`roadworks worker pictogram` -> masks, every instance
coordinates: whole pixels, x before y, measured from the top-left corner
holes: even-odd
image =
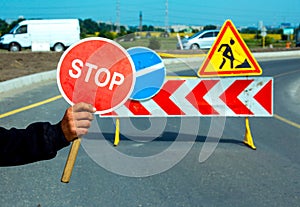
[[[223,60],[219,68],[221,70],[226,62],[227,59],[230,60],[230,67],[231,69],[236,68],[251,68],[251,67],[248,62],[247,59],[243,60],[245,61],[241,63],[238,59],[235,59],[234,54],[232,50],[231,45],[234,45],[235,43],[235,42],[232,38],[230,41],[230,45],[228,44],[223,44],[219,47],[218,52],[221,52],[223,56]],[[234,67],[234,61],[240,63],[240,64]],[[222,50],[224,47],[225,49],[223,52],[222,51]]]

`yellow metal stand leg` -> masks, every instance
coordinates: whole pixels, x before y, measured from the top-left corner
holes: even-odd
[[[114,146],[117,146],[119,144],[120,140],[119,133],[120,135],[120,128],[119,130],[120,126],[119,118],[117,118],[116,121],[116,128],[115,133]]]
[[[257,148],[255,147],[251,133],[249,121],[249,119],[247,116],[245,119],[245,131],[244,144],[245,144],[254,150]]]

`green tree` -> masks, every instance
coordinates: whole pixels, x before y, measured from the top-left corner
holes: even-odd
[[[150,25],[148,28],[148,31],[154,31],[154,26]]]
[[[99,26],[96,22],[91,19],[87,19],[83,20],[81,27],[82,26],[84,28],[84,32],[88,34],[94,34],[94,33],[99,31],[100,30]]]
[[[103,33],[109,31],[113,31],[114,29],[114,25],[113,24],[109,24],[101,22],[102,23],[99,23],[100,34],[101,33]]]
[[[120,30],[118,34],[118,38],[119,37],[123,36],[127,34],[126,28],[124,26],[120,26]]]
[[[142,27],[142,31],[148,31],[148,26],[147,25],[143,25]]]
[[[20,22],[26,19],[22,18],[19,18],[19,19],[14,21],[10,24],[9,25],[6,31],[4,32],[7,33],[12,29]]]
[[[250,27],[246,28],[242,28],[240,31],[240,33],[246,33],[253,34],[257,34],[258,32],[257,28],[253,27]]]
[[[8,28],[8,26],[7,22],[1,19],[0,20],[0,35],[4,34],[4,32],[5,34]]]
[[[204,26],[204,29],[202,30],[212,30],[218,28],[214,25],[208,25]]]
[[[99,36],[100,37],[102,37],[107,38],[112,40],[116,38],[116,36],[113,32],[109,31],[100,31]]]
[[[131,33],[133,33],[138,31],[138,27],[136,26],[129,26],[129,31],[126,32]]]

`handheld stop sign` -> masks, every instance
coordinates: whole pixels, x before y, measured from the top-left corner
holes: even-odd
[[[96,113],[101,114],[110,112],[122,105],[127,101],[131,94],[135,84],[135,69],[134,64],[130,56],[125,49],[116,43],[108,39],[102,38],[86,38],[68,48],[62,56],[58,64],[57,73],[57,84],[62,95],[67,102],[72,105],[81,102],[92,104],[96,109]],[[81,137],[73,141],[62,176],[61,181],[65,183],[69,182],[75,162],[81,140]]]
[[[58,64],[57,75],[57,81],[60,92],[68,103],[72,105],[81,102],[91,103],[96,109],[98,114],[101,114],[110,112],[122,105],[130,96],[135,84],[135,68],[131,58],[127,51],[115,42],[108,39],[102,38],[87,38],[80,41],[76,44],[70,47],[62,56]]]

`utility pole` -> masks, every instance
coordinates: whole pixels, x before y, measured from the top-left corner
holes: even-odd
[[[139,30],[141,33],[142,29],[142,11],[140,11],[139,20]]]
[[[116,25],[117,29],[116,27],[116,32],[118,33],[122,32],[120,30],[120,1],[119,0],[115,0],[117,1],[116,4]]]
[[[166,4],[165,17],[165,30],[166,34],[167,34],[169,30],[169,26],[168,11],[168,0],[166,0]]]

